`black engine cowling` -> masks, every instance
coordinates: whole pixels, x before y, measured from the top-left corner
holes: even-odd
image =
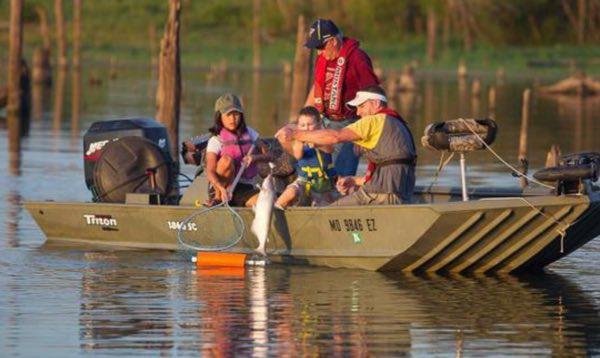
[[[165,195],[173,186],[176,174],[173,162],[170,155],[168,133],[164,126],[152,119],[121,119],[117,120],[94,122],[84,136],[84,165],[86,185],[92,192],[95,201],[110,202],[124,202],[126,193],[133,193],[152,192]],[[154,185],[154,189],[150,188],[150,179]]]
[[[587,180],[594,181],[598,180],[600,172],[600,153],[596,152],[582,152],[565,155],[561,157],[558,166],[542,169],[534,174],[534,178],[541,181],[556,182],[557,194],[566,193],[577,193],[582,191],[581,184],[583,180]]]
[[[125,202],[127,193],[153,193],[161,195],[168,194],[172,185],[171,164],[170,158],[166,157],[157,146],[149,140],[141,137],[129,136],[107,144],[95,166],[93,176],[96,201],[119,203]]]

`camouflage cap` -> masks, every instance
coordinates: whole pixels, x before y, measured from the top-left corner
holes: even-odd
[[[226,114],[232,111],[236,111],[242,113],[243,111],[240,99],[235,95],[230,93],[226,93],[218,98],[215,104],[215,111],[222,114]]]

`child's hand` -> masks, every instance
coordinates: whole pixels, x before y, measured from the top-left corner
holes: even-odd
[[[249,167],[254,160],[255,159],[253,155],[249,154],[242,159],[242,163],[245,167]]]
[[[218,195],[217,195],[221,201],[226,202],[227,200],[227,202],[231,200],[231,196],[228,190],[228,189],[221,185],[218,185],[214,187],[218,193]]]

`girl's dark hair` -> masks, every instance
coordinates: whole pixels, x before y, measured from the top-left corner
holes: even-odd
[[[309,116],[314,118],[315,122],[320,123],[321,123],[321,116],[318,110],[313,106],[306,106],[300,110],[298,114],[299,116],[304,115]]]
[[[221,130],[223,129],[223,125],[221,117],[221,113],[220,111],[216,111],[214,115],[214,122],[213,126],[208,129],[210,133],[216,136],[220,134]],[[240,117],[240,122],[237,129],[236,130],[236,134],[239,135],[243,134],[246,131],[247,127],[245,121],[244,114],[240,113],[241,119]]]

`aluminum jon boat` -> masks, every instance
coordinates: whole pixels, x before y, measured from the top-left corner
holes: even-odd
[[[600,189],[593,184],[597,177],[597,164],[600,160],[597,153],[587,153],[573,166],[563,160],[560,167],[547,169],[545,180],[555,180],[556,190],[515,190],[416,187],[413,204],[388,206],[327,207],[292,207],[285,211],[275,210],[271,222],[267,251],[271,262],[314,265],[384,271],[480,273],[510,273],[539,270],[574,251],[600,234]],[[185,194],[178,205],[160,205],[125,203],[26,202],[25,206],[50,241],[90,244],[123,248],[179,250],[177,232],[183,229],[188,236],[204,229],[190,223],[184,225],[185,219],[198,210]],[[252,253],[259,243],[247,229],[242,238],[229,252]],[[236,208],[246,226],[250,228],[254,215],[252,209]],[[215,227],[222,224],[230,213],[224,209],[216,209]],[[195,186],[206,188],[201,175],[188,190]],[[588,171],[582,172],[583,164]]]

